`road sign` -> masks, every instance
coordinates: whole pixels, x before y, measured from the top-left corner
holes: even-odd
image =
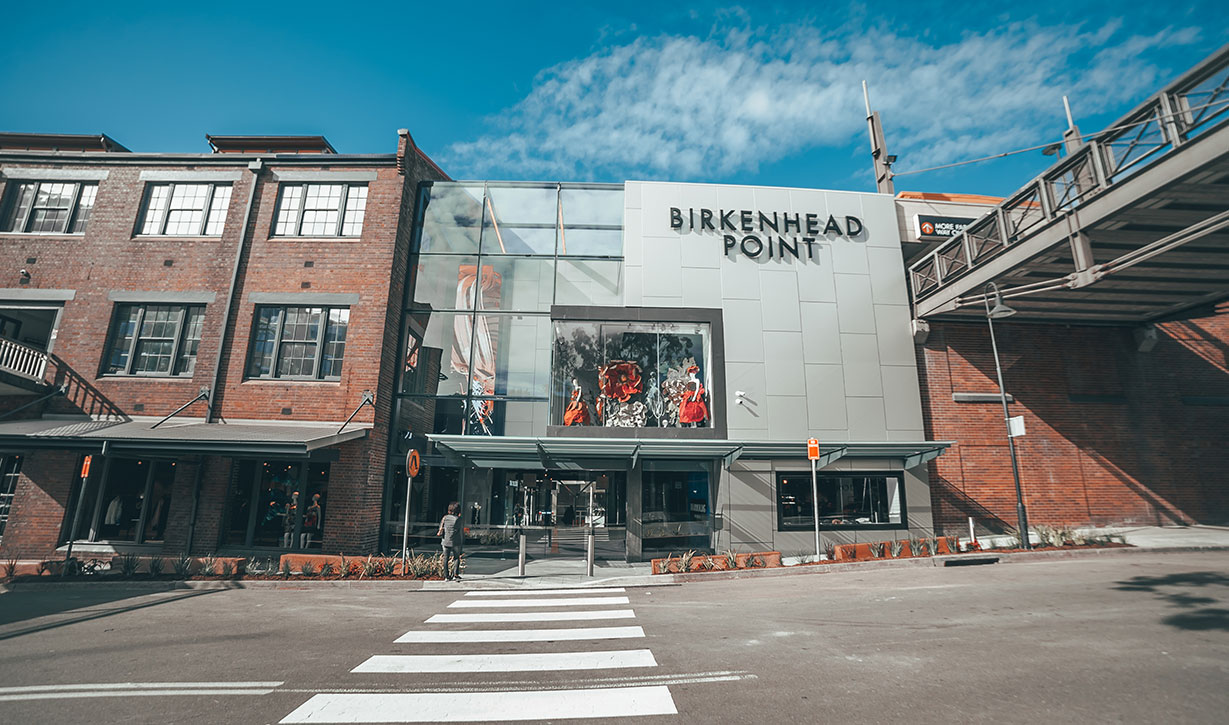
[[[83,461],[80,475],[83,479],[89,476],[90,468],[92,461],[92,455],[85,455]]]
[[[814,438],[810,438],[807,442],[808,452],[808,460],[819,460],[820,456],[820,447],[818,439]]]
[[[411,449],[407,455],[406,460],[406,468],[407,476],[410,478],[417,476],[420,471],[421,465],[420,455],[416,449]]]

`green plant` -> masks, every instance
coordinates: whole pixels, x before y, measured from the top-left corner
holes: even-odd
[[[831,561],[835,559],[836,546],[834,542],[824,542],[823,548],[826,558]]]
[[[121,575],[127,578],[133,577],[139,569],[140,561],[136,554],[125,554],[120,557],[119,566]]]
[[[218,560],[216,556],[212,555],[206,555],[201,561],[200,575],[208,577],[214,576],[217,574],[218,564]]]
[[[147,564],[149,574],[155,577],[158,577],[162,575],[165,567],[165,560],[160,557],[154,557]]]
[[[883,558],[885,553],[886,542],[869,543],[869,546],[871,553],[874,558]]]
[[[279,574],[285,579],[290,578],[293,574],[292,566],[289,559],[282,559]]]
[[[5,578],[11,579],[15,576],[18,565],[18,561],[15,559],[8,559],[4,565],[4,572]]]
[[[371,577],[375,575],[378,568],[378,564],[370,554],[366,560],[362,562],[360,578],[363,577]]]
[[[333,576],[335,570],[334,563],[327,561],[322,564],[320,571],[320,577],[325,578]]]
[[[737,553],[732,549],[727,549],[722,554],[725,560],[726,569],[732,570],[738,568]]]
[[[234,576],[236,569],[236,563],[231,560],[222,560],[220,571],[222,577],[228,579]]]
[[[37,571],[40,576],[46,573],[50,573],[52,566],[52,562],[45,560],[39,562]]]
[[[718,561],[716,557],[712,556],[706,556],[701,561],[701,568],[706,571],[712,571],[718,569]]]
[[[753,556],[749,558],[747,564],[748,568],[762,568],[766,566],[766,561],[762,557],[758,556]]]
[[[908,541],[909,545],[910,555],[915,557],[921,555],[922,540],[914,536],[910,536]]]
[[[300,567],[300,573],[302,576],[309,577],[315,576],[316,572],[316,569],[313,563],[310,561],[304,561]]]
[[[904,542],[900,540],[894,540],[889,543],[890,554],[893,559],[901,556],[904,546]]]
[[[171,563],[176,577],[180,579],[186,579],[190,576],[193,563],[192,558],[185,553],[180,555]]]

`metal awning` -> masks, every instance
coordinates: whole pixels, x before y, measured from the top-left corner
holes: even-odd
[[[503,468],[557,470],[629,470],[642,460],[720,460],[727,469],[735,460],[807,459],[806,441],[744,441],[701,439],[622,439],[539,437],[496,437],[432,434],[427,436],[444,456],[461,465],[485,468]],[[843,442],[821,445],[820,467],[824,467],[843,457],[900,460],[905,468],[913,468],[937,457],[953,443],[949,441],[921,441],[917,442]]]
[[[137,455],[195,454],[302,459],[310,457],[313,451],[368,436],[371,424],[352,424],[339,433],[336,424],[256,423],[237,424],[192,422],[166,423],[152,430],[153,421],[64,420],[37,419],[0,422],[0,450],[20,452],[42,449],[72,450],[87,453]]]

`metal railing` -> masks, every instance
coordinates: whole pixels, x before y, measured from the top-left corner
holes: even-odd
[[[984,263],[1036,235],[1042,228],[1080,207],[1118,183],[1163,159],[1193,138],[1229,122],[1229,46],[1225,47],[1106,129],[1088,138],[1084,146],[1055,164],[988,213],[973,222],[964,231],[941,244],[909,267],[909,280],[914,304]]]
[[[48,359],[48,354],[44,351],[0,337],[0,370],[16,375],[42,382]]]

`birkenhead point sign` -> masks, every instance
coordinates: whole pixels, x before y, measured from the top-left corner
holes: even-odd
[[[817,214],[753,212],[749,210],[720,210],[670,207],[670,228],[680,232],[712,233],[721,236],[726,257],[734,251],[755,260],[763,256],[769,259],[797,259],[814,260],[816,243],[837,237],[854,238],[864,233],[864,225],[858,217],[844,215],[843,222],[831,214],[824,218]]]

